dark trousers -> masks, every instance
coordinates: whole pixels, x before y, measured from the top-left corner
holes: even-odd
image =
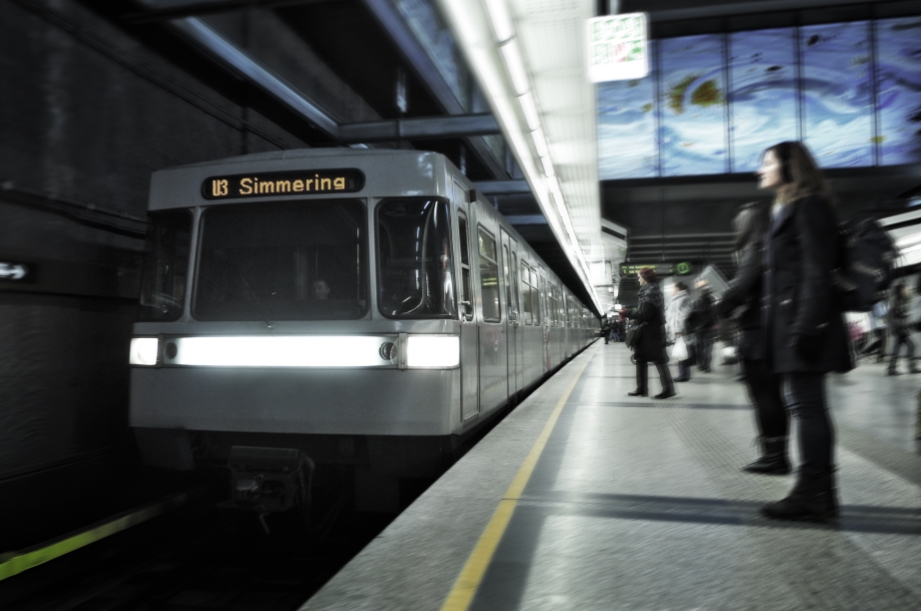
[[[788,417],[781,392],[782,386],[781,375],[773,373],[767,369],[763,360],[759,359],[755,360],[743,358],[740,362],[750,399],[755,407],[756,419],[760,436],[769,438],[784,437],[788,435],[789,428]]]
[[[712,347],[713,341],[710,329],[702,331],[696,331],[695,346],[697,366],[699,370],[709,370],[711,365]]]
[[[648,361],[636,360],[636,377],[637,391],[644,394],[648,392],[648,371],[647,369]],[[658,372],[663,391],[673,392],[674,388],[673,381],[668,367],[665,362],[656,362],[655,365]]]
[[[678,361],[678,380],[689,380],[691,377],[691,368],[692,358],[685,359],[687,360]]]
[[[781,374],[784,402],[791,415],[797,420],[798,441],[801,460],[800,470],[804,475],[813,476],[826,475],[832,473],[833,459],[834,433],[827,407],[825,388],[825,374],[810,372],[792,372]]]
[[[910,367],[914,367],[912,360],[914,356],[914,345],[910,338],[909,333],[894,333],[894,343],[889,366],[889,370],[896,370],[897,360],[903,344],[907,346],[908,350],[907,358]]]

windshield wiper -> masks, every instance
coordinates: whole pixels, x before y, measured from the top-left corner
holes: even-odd
[[[263,309],[262,304],[255,292],[251,287],[245,275],[236,263],[233,257],[230,253],[226,253],[226,258],[235,272],[242,281],[244,286],[248,293],[253,299],[257,310],[265,323],[268,329],[274,329],[273,325],[269,321],[267,315]]]

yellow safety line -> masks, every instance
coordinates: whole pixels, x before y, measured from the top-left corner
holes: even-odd
[[[63,537],[53,542],[18,552],[10,552],[0,555],[0,581],[16,575],[29,569],[47,562],[160,515],[170,508],[186,501],[185,495],[177,495],[166,500],[120,516],[83,531]]]
[[[582,367],[562,396],[552,412],[543,429],[504,495],[492,517],[473,550],[440,611],[466,611],[471,603],[520,499],[522,492],[527,484],[566,403],[575,386],[589,363],[591,356]]]

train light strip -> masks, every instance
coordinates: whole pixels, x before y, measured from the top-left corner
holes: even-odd
[[[373,367],[391,365],[391,361],[384,359],[379,353],[381,344],[388,341],[393,342],[396,337],[354,336],[200,336],[171,339],[165,339],[164,364],[169,365],[217,367]],[[170,343],[176,346],[171,350]]]
[[[133,365],[152,366],[156,365],[157,361],[159,346],[159,339],[155,337],[137,337],[131,339],[130,348],[129,364]]]
[[[161,338],[139,337],[132,339],[130,361],[131,365],[154,366],[319,368],[344,367],[455,368],[460,364],[459,336],[453,335],[423,334],[393,334],[376,336],[347,335],[341,336],[206,336]]]
[[[493,556],[513,515],[522,494],[531,476],[567,401],[592,358],[588,358],[557,403],[540,434],[503,497],[486,528],[481,536],[442,606],[440,611],[467,611],[490,564]]]
[[[407,367],[434,367],[449,368],[459,366],[460,360],[459,336],[419,335],[409,335],[406,339],[406,361]]]
[[[188,495],[178,494],[135,510],[122,513],[80,531],[76,531],[55,540],[22,551],[0,554],[0,581],[8,578],[67,554],[78,549],[158,516],[171,509],[187,503]]]

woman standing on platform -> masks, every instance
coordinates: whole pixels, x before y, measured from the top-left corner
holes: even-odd
[[[766,368],[764,358],[764,349],[761,333],[762,263],[764,234],[768,224],[766,207],[757,202],[751,202],[742,206],[734,220],[735,232],[734,253],[738,269],[716,308],[719,317],[726,318],[739,308],[738,321],[741,331],[738,351],[743,377],[751,400],[755,408],[759,442],[762,452],[758,459],[741,468],[746,471],[759,474],[782,475],[790,473],[791,469],[787,454],[788,419],[781,392],[781,377]]]
[[[772,220],[765,239],[763,290],[763,330],[765,363],[768,369],[781,376],[784,404],[798,423],[798,439],[801,461],[795,486],[785,499],[765,505],[761,512],[769,518],[826,520],[838,516],[838,502],[833,473],[834,434],[826,401],[825,374],[834,371],[849,371],[852,366],[843,316],[838,307],[832,285],[832,274],[838,254],[838,221],[827,184],[809,151],[800,142],[782,142],[766,150],[757,174],[760,188],[774,191],[776,195],[772,211]]]
[[[652,268],[642,268],[638,274],[640,288],[637,294],[638,304],[636,308],[620,310],[624,317],[634,319],[640,323],[639,336],[633,348],[636,365],[636,375],[637,387],[635,391],[627,394],[630,396],[648,396],[648,373],[647,366],[649,362],[654,363],[658,371],[663,391],[653,398],[663,399],[675,396],[674,386],[667,363],[664,300],[655,272]]]

